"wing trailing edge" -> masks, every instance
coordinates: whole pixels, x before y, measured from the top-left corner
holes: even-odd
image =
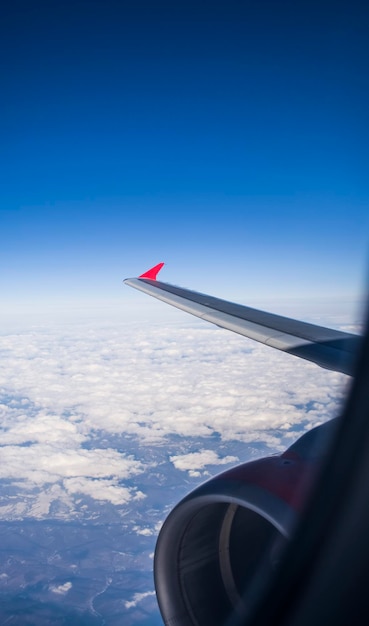
[[[352,377],[354,371],[354,367],[361,340],[360,336],[300,321],[266,312],[217,298],[198,292],[176,286],[156,280],[156,276],[164,264],[160,263],[137,278],[126,278],[124,283],[143,292],[204,320],[252,339],[269,346],[299,357],[314,363],[324,368],[343,373]]]

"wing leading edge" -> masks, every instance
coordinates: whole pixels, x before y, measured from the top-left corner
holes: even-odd
[[[354,365],[361,341],[360,336],[288,318],[227,301],[198,292],[176,286],[156,280],[156,276],[164,264],[159,264],[139,277],[125,279],[124,283],[145,293],[218,326],[232,331],[272,347],[312,362],[324,368],[343,373],[350,376],[354,375]]]

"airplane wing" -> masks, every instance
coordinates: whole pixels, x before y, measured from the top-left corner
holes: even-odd
[[[312,362],[324,368],[343,373],[352,377],[354,371],[355,360],[361,341],[360,336],[300,321],[266,312],[159,281],[155,278],[165,263],[160,263],[138,277],[124,279],[124,283],[158,299],[207,321],[272,347]]]
[[[246,462],[211,478],[184,497],[169,513],[159,533],[154,553],[154,575],[156,596],[164,623],[181,626],[211,626],[223,624],[270,624],[276,616],[282,616],[283,624],[311,623],[314,619],[304,619],[306,606],[322,608],[320,624],[335,605],[337,587],[347,566],[353,563],[352,525],[346,522],[353,509],[346,506],[353,494],[360,493],[358,511],[367,510],[367,493],[357,489],[357,481],[364,485],[360,471],[367,469],[367,451],[360,427],[367,425],[368,336],[362,337],[268,313],[159,281],[157,275],[164,263],[160,263],[137,278],[125,279],[125,283],[209,322],[338,372],[353,376],[352,391],[335,449],[327,462],[330,447],[324,444],[336,432],[337,420],[331,420],[306,432],[283,453]],[[337,556],[328,540],[332,535],[341,537],[346,534],[350,542],[346,547],[349,558],[337,565]],[[321,546],[327,544],[328,550],[324,564],[331,561],[331,570],[321,569]],[[300,602],[288,603],[292,587],[298,589]],[[350,618],[353,603],[347,603],[348,610],[340,623],[345,624]],[[337,475],[348,477],[351,469],[351,479],[337,486]],[[323,596],[323,602],[311,602],[311,588],[319,601]],[[361,450],[366,455],[360,465],[357,461]],[[320,574],[328,571],[328,587]],[[350,430],[356,418],[359,430]],[[357,554],[361,555],[363,547],[358,543]],[[338,526],[336,512],[342,512]],[[359,570],[353,569],[354,578]]]

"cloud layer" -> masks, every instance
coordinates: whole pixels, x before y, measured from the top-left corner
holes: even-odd
[[[0,517],[5,520],[27,516],[42,518],[52,515],[59,516],[88,515],[89,501],[107,502],[124,510],[132,501],[144,499],[146,495],[140,485],[140,476],[162,464],[164,459],[155,457],[155,451],[171,441],[171,452],[166,459],[174,468],[195,478],[216,470],[217,466],[237,463],[239,456],[232,449],[241,442],[250,448],[260,445],[278,452],[295,440],[299,434],[337,414],[348,382],[345,376],[323,370],[311,364],[197,321],[189,325],[142,328],[139,324],[87,327],[71,326],[35,329],[29,332],[0,336],[1,365],[0,370],[0,477],[2,484],[0,495]]]

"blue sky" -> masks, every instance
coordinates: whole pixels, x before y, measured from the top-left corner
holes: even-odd
[[[7,63],[3,78],[0,214],[0,286],[6,310],[85,305],[89,307],[142,305],[143,297],[122,287],[122,278],[138,274],[161,260],[167,263],[162,279],[234,299],[257,304],[269,297],[272,305],[285,298],[356,300],[364,290],[369,242],[368,126],[368,46],[365,26],[368,10],[358,2],[342,5],[285,2],[173,3],[77,2],[14,2],[4,15],[1,48]]]

